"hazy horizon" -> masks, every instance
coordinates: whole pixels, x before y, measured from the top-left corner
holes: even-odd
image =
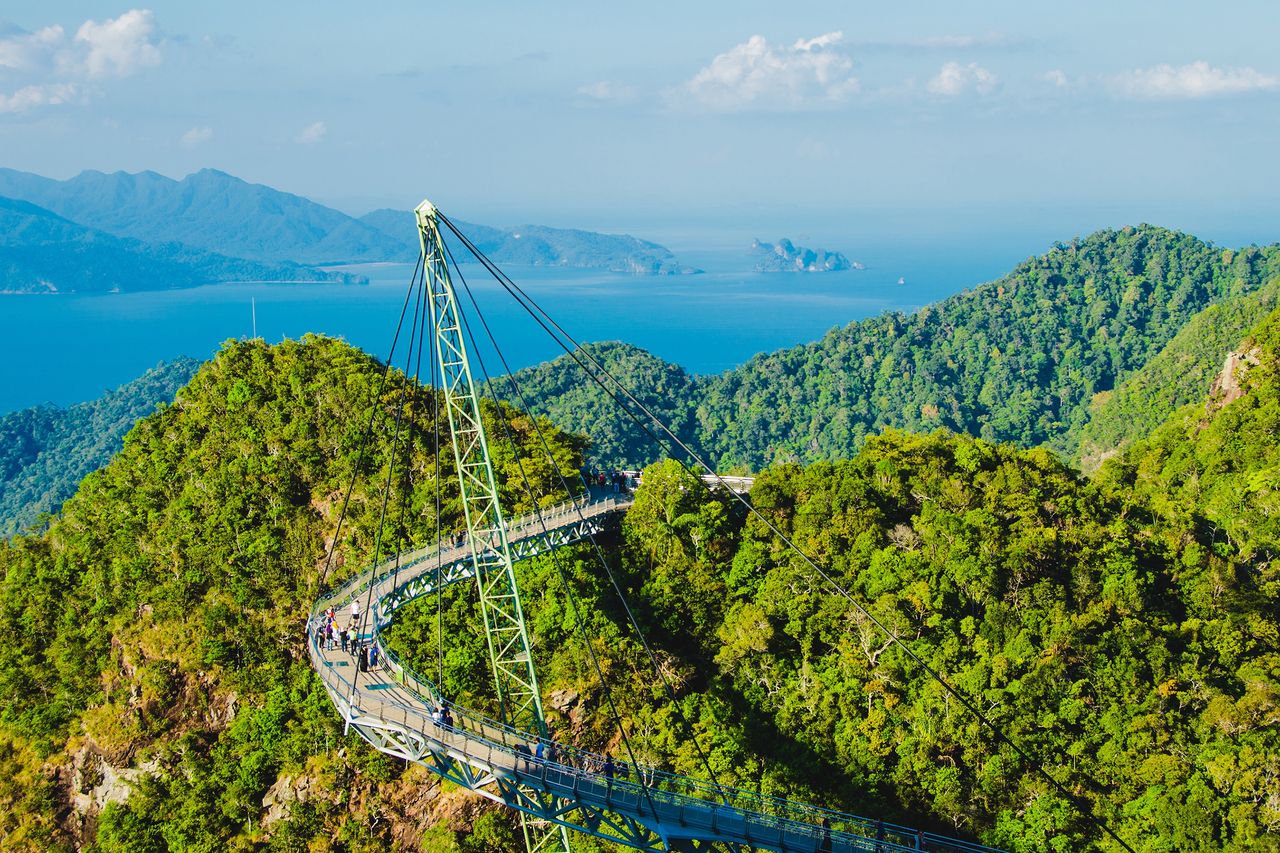
[[[153,3],[146,7],[22,0],[8,4],[0,25],[0,164],[62,179],[87,169],[159,172],[176,178],[208,166],[359,214],[378,207],[410,207],[424,196],[477,222],[532,223],[653,233],[726,227],[765,237],[805,228],[825,239],[855,228],[877,240],[913,227],[923,237],[970,234],[983,240],[1009,229],[1044,243],[1106,227],[1150,221],[1220,240],[1270,241],[1280,237],[1280,205],[1272,198],[1280,168],[1271,152],[1280,115],[1280,65],[1272,45],[1280,8],[1255,0],[1214,5],[1081,3],[1052,16],[1008,0],[969,10],[938,2],[863,12],[830,2],[757,9],[714,4],[604,10],[578,1],[548,9],[519,7],[430,9],[402,1],[349,12],[294,5]]]

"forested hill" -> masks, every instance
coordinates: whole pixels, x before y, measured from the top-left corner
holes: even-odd
[[[300,620],[317,586],[346,483],[356,482],[334,572],[339,579],[373,548],[399,387],[384,395],[370,456],[359,464],[359,438],[381,365],[340,342],[314,338],[281,344],[231,343],[180,391],[175,403],[141,420],[111,464],[89,476],[48,531],[0,547],[0,847],[19,850],[404,850],[489,853],[519,844],[510,816],[438,784],[425,771],[379,755],[346,733],[304,658]],[[1280,468],[1280,311],[1250,335],[1226,392],[1197,402],[1085,481],[1043,449],[1027,451],[941,431],[925,436],[887,431],[842,462],[776,466],[758,477],[750,499],[925,661],[963,691],[1136,849],[1242,853],[1280,850],[1280,631],[1277,624]],[[604,548],[683,710],[673,713],[591,548],[521,563],[518,570],[554,738],[596,750],[618,745],[618,724],[605,709],[614,701],[641,761],[703,776],[702,753],[724,783],[964,834],[1022,853],[1115,850],[1070,802],[1052,792],[1028,762],[999,744],[858,610],[833,593],[763,525],[665,464],[651,468],[619,535]],[[483,705],[489,675],[464,584],[438,608],[429,596],[399,613],[390,641],[445,683],[449,696]],[[436,530],[429,398],[410,395],[413,485],[392,489],[386,535],[418,541]],[[553,501],[553,466],[519,466],[505,450],[496,460],[505,500],[515,511],[529,504],[518,487],[521,467]],[[553,432],[556,467],[570,475],[582,458],[578,440]],[[542,457],[528,420],[508,412],[521,455]],[[445,502],[441,525],[457,524],[457,501]],[[446,452],[443,493],[457,494]],[[584,838],[577,850],[615,852]],[[593,669],[588,648],[608,649]]]
[[[123,437],[139,419],[153,412],[157,406],[172,401],[177,390],[192,377],[200,363],[188,357],[162,364],[95,400],[63,408],[50,405],[42,405],[0,416],[0,538],[32,526],[43,513],[56,513],[64,500],[72,495],[85,475],[105,465],[121,448]]]
[[[1208,307],[1236,300],[1232,323],[1214,325],[1214,345],[1185,350],[1195,369],[1182,359],[1179,371],[1190,378],[1153,405],[1141,422],[1150,426],[1201,391],[1195,377],[1212,374],[1236,340],[1230,337],[1258,320],[1269,301],[1243,299],[1280,279],[1280,246],[1225,251],[1186,234],[1146,225],[1098,232],[1025,261],[1005,277],[950,297],[912,314],[889,313],[835,329],[819,341],[757,357],[721,375],[694,378],[677,423],[688,425],[684,436],[725,469],[739,465],[755,470],[780,460],[839,459],[853,454],[866,438],[890,426],[924,433],[939,427],[1028,447],[1046,444],[1073,460],[1094,406],[1159,354],[1190,320]],[[598,429],[579,415],[596,407],[583,398],[601,394],[564,358],[519,374],[534,387],[563,386],[566,393],[542,401],[553,420],[568,428],[598,434]],[[593,453],[605,464],[644,462],[657,456],[637,428],[620,425],[620,442],[599,442]],[[1094,438],[1094,455],[1108,450],[1097,442],[1131,440],[1121,427]],[[644,357],[643,373],[663,374]],[[562,370],[575,378],[558,380],[548,375]],[[1130,396],[1128,406],[1142,407],[1143,402]]]
[[[367,826],[388,833],[390,808],[398,811],[397,826],[421,835],[428,812],[455,803],[423,778],[347,738],[305,660],[302,624],[325,564],[325,546],[334,533],[345,488],[355,483],[330,581],[371,554],[397,403],[411,393],[401,385],[386,389],[367,454],[357,452],[382,365],[340,341],[311,337],[270,347],[260,342],[230,342],[179,391],[175,402],[138,422],[111,463],[88,476],[46,533],[0,541],[0,845],[0,849],[33,851],[306,850],[311,840],[344,849],[389,849],[369,840]],[[386,518],[386,542],[423,541],[436,531],[430,476],[392,497]],[[417,426],[411,460],[415,472],[443,471],[445,496],[458,493],[449,454],[435,467],[427,393],[417,393],[407,409]],[[563,474],[572,476],[581,461],[579,440],[547,431]],[[290,781],[305,780],[304,804],[272,812],[262,801],[282,777],[280,798],[298,800]],[[528,512],[528,500],[505,490],[516,463],[499,457],[495,467],[510,509]],[[555,501],[551,466],[524,470],[536,490]],[[530,423],[513,423],[524,456],[544,446],[527,434]],[[446,496],[443,528],[455,529],[460,507]],[[406,786],[399,794],[378,784],[400,780]]]

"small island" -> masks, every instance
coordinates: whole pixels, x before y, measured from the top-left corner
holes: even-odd
[[[795,246],[790,239],[782,238],[775,244],[763,242],[758,239],[752,239],[751,254],[757,258],[755,270],[759,272],[823,272],[855,269],[860,270],[866,268],[860,262],[852,261],[842,253]]]

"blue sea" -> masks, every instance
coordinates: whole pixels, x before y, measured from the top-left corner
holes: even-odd
[[[700,275],[645,277],[557,268],[511,266],[505,271],[579,341],[622,340],[644,348],[697,374],[718,373],[740,364],[754,355],[817,339],[833,327],[890,310],[910,311],[1008,272],[1019,261],[1046,246],[944,246],[935,242],[923,247],[899,246],[864,250],[857,256],[867,269],[832,273],[754,273],[751,260],[741,249],[678,249],[680,260],[706,270]],[[185,290],[99,295],[0,295],[0,414],[45,402],[66,405],[95,398],[160,362],[182,355],[208,359],[225,340],[252,336],[254,331],[270,342],[314,332],[340,337],[385,359],[412,271],[410,264],[344,267],[369,277],[369,285],[289,284],[220,284]],[[562,352],[477,265],[461,268],[512,370],[552,358]],[[490,373],[502,373],[496,354],[481,353]]]

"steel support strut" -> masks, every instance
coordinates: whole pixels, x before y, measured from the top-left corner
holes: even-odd
[[[481,415],[480,399],[470,366],[460,314],[434,205],[425,200],[415,211],[424,262],[424,277],[428,290],[428,308],[440,369],[440,379],[450,430],[488,650],[498,698],[500,719],[509,726],[545,737],[547,732],[526,624],[517,587],[505,521],[499,501],[495,475]],[[569,850],[568,833],[563,827],[532,822],[522,811],[522,824],[529,853]]]

